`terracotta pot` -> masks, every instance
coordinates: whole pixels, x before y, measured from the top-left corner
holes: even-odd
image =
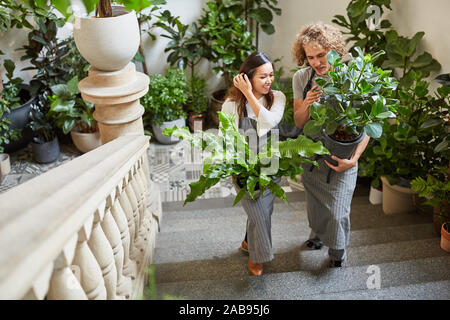
[[[413,201],[413,196],[419,192],[417,191],[396,185],[391,185],[385,177],[380,177],[383,185],[382,207],[385,214],[392,214],[412,212],[416,211],[416,207]]]
[[[436,234],[440,235],[441,234],[441,230],[443,223],[447,222],[447,220],[450,220],[450,218],[446,218],[442,216],[443,214],[444,208],[447,208],[448,211],[448,203],[444,201],[445,202],[437,206],[433,207],[433,220],[434,228],[436,232]]]
[[[80,132],[75,129],[73,129],[70,133],[71,136],[74,144],[77,148],[77,149],[83,153],[85,153],[95,149],[96,148],[102,145],[99,131],[98,131],[91,133],[84,133]]]
[[[450,231],[449,233],[450,228],[450,224],[449,222],[442,224],[441,233],[441,248],[447,252],[449,252],[450,254]]]
[[[118,16],[105,18],[85,17],[75,17],[74,31],[73,29],[75,43],[81,55],[93,66],[99,70],[108,71],[116,71],[125,67],[134,57],[138,49],[140,41],[140,35],[138,23],[135,11],[128,11],[120,6],[112,6],[113,14]]]

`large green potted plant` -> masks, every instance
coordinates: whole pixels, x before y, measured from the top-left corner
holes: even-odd
[[[311,119],[304,127],[304,133],[312,137],[319,137],[323,139],[325,146],[331,154],[343,159],[350,158],[357,144],[364,138],[365,134],[373,138],[380,138],[382,134],[382,125],[384,120],[388,118],[395,118],[397,100],[391,98],[392,92],[397,87],[397,81],[389,76],[391,72],[376,68],[372,63],[382,55],[383,51],[378,52],[373,55],[369,54],[364,55],[360,48],[355,48],[359,56],[351,60],[345,65],[338,53],[332,50],[328,53],[327,58],[334,71],[328,72],[328,78],[320,78],[315,80],[325,95],[319,103],[315,102],[310,108]],[[329,157],[325,159],[330,163],[336,165],[336,161]]]
[[[202,27],[201,31],[208,35],[208,43],[212,51],[212,57],[207,60],[215,64],[214,71],[222,74],[225,84],[225,89],[220,89],[213,92],[211,98],[210,114],[211,118],[217,126],[218,122],[217,112],[220,111],[226,94],[226,90],[231,87],[233,77],[236,73],[246,57],[256,50],[252,43],[253,39],[253,34],[247,30],[247,21],[242,17],[243,9],[241,5],[233,4],[223,0],[215,0],[206,3],[207,8],[203,10],[203,14],[199,22]]]
[[[29,87],[23,84],[22,78],[14,78],[13,76],[15,68],[15,64],[7,58],[4,62],[4,67],[7,72],[6,74],[8,81],[2,85],[3,89],[0,93],[0,152],[14,152],[24,147],[30,142],[31,138],[30,132],[26,127],[31,105],[34,101],[36,97],[31,97]]]
[[[276,196],[287,203],[285,192],[272,178],[286,176],[296,180],[295,176],[303,172],[302,164],[307,163],[318,164],[310,158],[316,155],[323,155],[329,153],[320,142],[314,142],[305,136],[299,135],[296,140],[291,139],[281,142],[273,140],[268,144],[268,148],[262,150],[256,155],[251,151],[245,137],[239,133],[238,129],[234,125],[234,119],[235,115],[219,112],[221,136],[210,133],[199,131],[192,136],[187,127],[179,128],[165,129],[163,134],[188,140],[192,146],[211,153],[211,156],[204,160],[203,172],[199,180],[190,184],[190,191],[184,203],[185,204],[194,200],[216,184],[222,179],[233,177],[233,181],[237,190],[237,195],[234,202],[235,206],[244,196],[254,199],[268,189]]]
[[[145,110],[143,117],[144,127],[151,126],[156,138],[160,143],[167,144],[178,142],[178,139],[164,136],[162,132],[166,127],[181,126],[185,126],[186,113],[184,110],[184,105],[187,101],[189,97],[188,92],[188,88],[185,74],[182,69],[173,68],[169,68],[165,75],[161,74],[154,74],[150,76],[150,80],[149,89],[146,95],[141,98],[141,103]]]
[[[412,72],[408,76],[414,84],[409,87],[400,87],[397,93],[400,100],[400,105],[397,110],[397,118],[393,123],[385,123],[383,129],[384,133],[377,146],[377,176],[382,176],[383,188],[383,212],[388,213],[399,213],[417,210],[413,200],[418,192],[410,188],[410,182],[417,177],[424,177],[436,167],[448,166],[448,157],[438,147],[448,127],[444,124],[448,121],[448,99],[450,91],[444,87],[438,90],[440,97],[434,97],[429,94],[429,82],[423,79],[421,72]]]

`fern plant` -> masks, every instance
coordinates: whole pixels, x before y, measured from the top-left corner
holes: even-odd
[[[187,127],[179,128],[167,128],[163,130],[164,135],[188,140],[192,146],[211,153],[204,161],[203,172],[199,180],[190,184],[190,191],[184,203],[192,202],[221,180],[231,176],[235,177],[241,188],[236,197],[233,205],[235,205],[247,194],[254,200],[257,188],[262,192],[267,189],[287,204],[287,200],[284,190],[271,179],[275,177],[288,176],[296,182],[296,175],[303,173],[302,164],[307,163],[318,165],[316,161],[309,159],[315,155],[329,154],[328,150],[319,142],[314,142],[301,134],[297,139],[288,139],[282,142],[273,140],[267,143],[268,147],[255,154],[251,150],[245,136],[241,135],[234,125],[234,119],[236,115],[232,115],[219,111],[220,124],[219,128],[222,135],[215,135],[211,133],[199,131],[193,136]]]

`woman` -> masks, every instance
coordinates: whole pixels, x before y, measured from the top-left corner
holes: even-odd
[[[241,131],[256,130],[256,145],[251,138],[248,147],[256,153],[267,142],[267,138],[270,134],[270,130],[278,125],[283,115],[286,99],[285,95],[280,91],[272,91],[271,86],[274,80],[274,69],[272,61],[264,53],[254,52],[244,61],[233,81],[234,86],[230,90],[228,96],[222,107],[222,111],[232,114],[237,114],[234,125]],[[262,263],[270,261],[274,258],[271,237],[271,218],[273,207],[274,196],[269,190],[265,190],[263,196],[253,200],[244,197],[241,201],[243,207],[248,216],[246,237],[241,246],[242,250],[249,252],[248,268],[252,275],[261,275],[263,271]],[[280,179],[276,178],[275,182],[279,183]]]
[[[309,224],[312,229],[310,239],[306,241],[306,246],[311,249],[320,249],[324,244],[329,247],[330,267],[340,267],[344,265],[346,254],[345,249],[349,242],[350,226],[350,208],[357,177],[357,162],[367,145],[370,139],[367,135],[358,145],[350,159],[341,159],[335,156],[331,156],[338,164],[334,166],[322,159],[318,160],[319,168],[304,167],[302,178],[306,193],[307,209]],[[292,51],[295,62],[300,66],[306,65],[308,67],[298,70],[293,76],[294,102],[294,116],[296,125],[302,129],[310,117],[309,108],[314,102],[319,102],[322,94],[314,80],[317,75],[324,76],[332,69],[327,60],[327,53],[333,49],[343,57],[347,52],[342,35],[336,28],[329,25],[319,23],[306,26],[300,31],[293,46]],[[320,135],[312,138],[320,139]]]

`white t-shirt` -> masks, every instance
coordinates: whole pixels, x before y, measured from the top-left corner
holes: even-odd
[[[286,102],[286,98],[283,92],[279,91],[273,90],[274,100],[273,104],[270,110],[269,110],[264,107],[265,103],[265,95],[258,100],[260,107],[259,115],[257,119],[250,104],[247,101],[246,105],[248,117],[257,121],[257,132],[258,136],[262,136],[266,134],[269,130],[273,128],[280,122],[283,115]],[[222,104],[222,111],[231,114],[237,114],[237,106],[235,102],[228,99]],[[235,124],[236,128],[239,128],[239,117],[235,117]]]

